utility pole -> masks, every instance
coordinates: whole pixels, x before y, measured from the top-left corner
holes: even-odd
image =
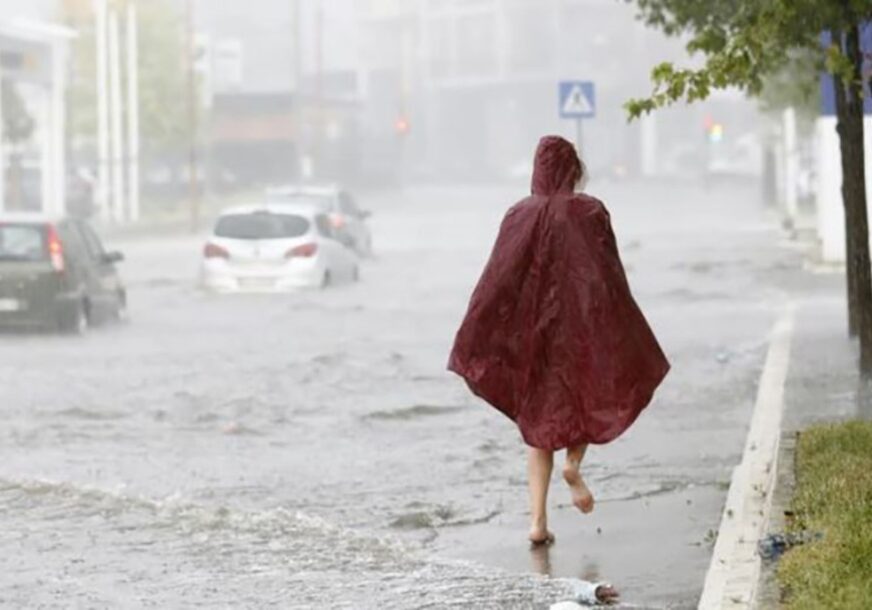
[[[317,175],[322,172],[323,138],[325,127],[324,96],[324,15],[322,3],[318,2],[316,6],[315,58],[316,72],[315,112],[317,118],[315,122],[316,126],[315,140],[314,169],[313,174]]]
[[[110,92],[109,96],[112,140],[111,166],[112,176],[112,203],[113,215],[115,222],[120,223],[125,220],[125,208],[124,175],[125,158],[122,102],[121,87],[121,62],[119,20],[118,9],[113,7],[110,11],[109,18],[109,70]]]
[[[128,191],[129,219],[134,222],[139,221],[140,213],[140,142],[139,109],[138,20],[136,2],[131,0],[127,4],[127,28],[126,32],[127,52],[127,99],[128,137]]]
[[[189,201],[191,217],[191,231],[195,232],[199,229],[200,219],[200,201],[198,183],[198,169],[197,146],[198,127],[197,96],[195,61],[195,35],[194,0],[186,0],[186,27],[187,69],[189,149]]]
[[[0,214],[4,211],[6,207],[7,172],[5,171],[6,165],[5,143],[6,137],[1,128],[0,130]],[[0,123],[2,123],[3,112],[2,89],[2,72],[0,72]]]
[[[399,174],[399,182],[401,189],[406,187],[409,162],[409,144],[408,139],[411,126],[410,119],[410,112],[412,89],[413,55],[412,57],[414,25],[413,15],[404,9],[395,17],[400,36],[398,49],[400,85],[398,106],[399,110],[399,115],[396,126],[399,140],[398,147],[400,176]]]
[[[293,88],[298,92],[298,98],[302,88],[303,70],[302,51],[303,47],[302,42],[302,35],[303,29],[301,21],[302,17],[301,4],[301,0],[292,0],[292,17],[293,39],[293,54],[294,58],[293,65]]]
[[[293,113],[296,133],[300,133],[299,127],[303,124],[304,116],[303,101],[304,97],[303,84],[303,67],[302,52],[303,46],[302,37],[303,29],[301,21],[302,17],[301,0],[291,0],[291,19],[293,64],[292,69],[293,73],[290,86],[291,98],[291,112]],[[296,159],[297,169],[295,177],[298,181],[305,177],[307,160],[309,152],[302,144],[301,139],[297,136]]]
[[[96,62],[97,126],[97,140],[98,146],[96,199],[100,214],[104,222],[111,222],[113,218],[112,210],[110,205],[109,166],[109,121],[108,98],[108,63],[107,40],[107,0],[94,0],[95,20]]]

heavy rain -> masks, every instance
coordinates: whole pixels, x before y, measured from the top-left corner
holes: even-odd
[[[651,69],[661,62],[700,68],[703,59],[687,52],[688,30],[669,37],[641,14],[638,2],[607,0],[3,0],[0,4],[0,81],[2,85],[0,168],[0,608],[543,608],[572,598],[579,583],[611,583],[628,608],[695,608],[705,590],[736,467],[742,462],[773,326],[788,305],[806,299],[839,320],[844,306],[839,184],[828,156],[839,144],[820,128],[818,101],[802,106],[770,89],[717,88],[696,104],[677,103],[631,120],[626,103],[652,93]],[[587,171],[580,188],[606,204],[630,287],[672,367],[637,421],[615,441],[590,447],[581,467],[597,508],[582,515],[557,473],[548,496],[553,545],[530,545],[527,450],[515,424],[473,394],[446,366],[456,334],[508,208],[529,195],[537,142],[551,133],[574,143]]]

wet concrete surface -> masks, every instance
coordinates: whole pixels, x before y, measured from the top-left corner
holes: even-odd
[[[740,456],[770,327],[785,300],[808,280],[798,270],[802,253],[782,246],[780,233],[751,185],[708,191],[689,185],[594,184],[590,190],[608,203],[634,291],[674,366],[651,407],[622,439],[590,451],[584,469],[599,503],[593,516],[578,515],[556,476],[552,494],[552,526],[559,540],[549,551],[530,552],[526,537],[525,451],[511,422],[472,398],[462,384],[443,370],[451,342],[506,206],[525,192],[525,186],[420,187],[368,197],[378,257],[364,265],[361,284],[299,294],[216,296],[200,293],[195,284],[201,238],[141,237],[114,244],[128,255],[122,269],[130,292],[131,322],[95,330],[82,338],[0,335],[0,543],[9,551],[0,562],[0,605],[111,607],[489,608],[542,607],[566,597],[568,578],[607,579],[622,591],[626,602],[646,607],[692,608],[699,594],[732,467]]]

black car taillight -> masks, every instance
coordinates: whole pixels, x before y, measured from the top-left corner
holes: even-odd
[[[218,245],[212,243],[208,243],[204,246],[203,253],[204,258],[220,258],[229,259],[229,252],[224,248]]]
[[[65,270],[65,262],[62,243],[54,226],[48,226],[48,250],[51,263],[53,268],[56,272],[61,273]]]
[[[307,243],[291,249],[285,254],[286,258],[293,258],[297,257],[308,258],[315,256],[318,250],[318,243]]]

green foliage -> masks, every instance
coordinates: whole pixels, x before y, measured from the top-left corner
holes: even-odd
[[[819,52],[806,49],[800,49],[790,53],[784,65],[765,80],[764,87],[760,94],[761,109],[765,112],[777,112],[789,107],[794,107],[804,121],[811,123],[819,114],[821,104],[819,74],[821,69]]]
[[[143,134],[154,138],[154,144],[158,147],[173,147],[185,142],[188,136],[187,95],[186,40],[181,16],[176,13],[172,2],[150,0],[146,3],[140,3],[140,73],[141,83],[140,87]]]
[[[807,610],[822,608],[865,609],[872,598],[872,506],[872,423],[855,421],[844,424],[820,426],[803,433],[798,443],[796,464],[798,485],[791,506],[798,519],[794,528],[823,533],[823,539],[792,549],[783,559],[778,569],[779,579],[787,594],[785,606],[788,610]]]
[[[186,141],[188,131],[186,103],[187,96],[186,43],[183,22],[176,3],[171,0],[148,0],[137,2],[139,21],[140,116],[143,146],[148,151],[159,151],[178,147]],[[68,21],[81,32],[74,46],[74,69],[69,101],[72,136],[76,139],[91,140],[95,134],[97,122],[96,77],[96,46],[93,15],[67,14]],[[121,19],[122,47],[126,47],[123,37],[126,30]]]
[[[688,51],[703,58],[703,66],[698,68],[678,68],[671,64],[661,64],[652,70],[653,92],[648,98],[630,100],[624,105],[631,119],[681,100],[691,102],[703,99],[714,89],[738,88],[752,95],[763,95],[769,82],[798,67],[805,71],[799,78],[799,103],[809,103],[809,81],[815,77],[819,68],[824,68],[843,79],[850,80],[851,63],[837,44],[821,50],[818,36],[823,30],[842,31],[872,17],[872,3],[868,0],[724,0],[713,2],[698,0],[636,0],[643,20],[671,35],[689,34]]]

